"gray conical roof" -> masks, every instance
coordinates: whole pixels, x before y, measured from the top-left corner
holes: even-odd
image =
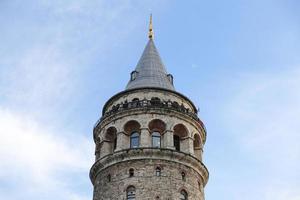
[[[138,88],[149,87],[161,88],[171,90],[175,90],[175,89],[172,82],[172,76],[167,74],[167,72],[164,66],[157,50],[153,41],[153,39],[149,39],[149,40],[139,61],[136,67],[135,71],[132,72],[132,75],[130,80],[126,87],[126,90]]]

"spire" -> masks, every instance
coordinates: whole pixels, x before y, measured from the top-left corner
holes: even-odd
[[[150,20],[149,27],[149,31],[148,35],[149,39],[154,39],[153,25],[152,22],[152,14],[150,14]]]
[[[135,69],[131,74],[131,77],[126,87],[126,90],[146,87],[161,88],[171,90],[175,90],[173,83],[173,78],[171,74],[168,74],[157,50],[155,46],[153,38],[152,19],[152,15],[150,15],[149,36],[149,40],[137,65]]]

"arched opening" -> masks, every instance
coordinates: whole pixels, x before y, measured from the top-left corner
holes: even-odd
[[[134,175],[134,170],[135,169],[131,168],[129,170],[129,177],[133,177]]]
[[[134,131],[138,132],[140,131],[140,127],[141,127],[139,123],[138,122],[134,120],[131,120],[127,122],[124,126],[124,131],[128,134],[130,134]]]
[[[125,133],[129,135],[130,139],[130,148],[137,148],[139,147],[140,129],[140,124],[136,121],[134,120],[130,120],[132,121],[128,121],[124,126],[124,129]]]
[[[113,151],[116,149],[117,143],[117,131],[115,127],[110,127],[106,130],[105,135],[105,142],[108,144],[103,146],[103,147],[108,149],[103,150],[109,154],[114,152]]]
[[[188,195],[186,191],[185,190],[181,190],[180,195],[180,200],[188,200]]]
[[[167,77],[171,84],[173,85],[173,76],[170,74],[168,74]]]
[[[153,119],[155,120],[150,121],[148,125],[149,129],[152,134],[151,133],[152,139],[152,147],[160,148],[161,146],[161,138],[162,132],[163,134],[166,129],[166,125],[162,120],[158,119]]]
[[[151,132],[156,131],[162,133],[166,130],[166,125],[162,120],[158,119],[154,119],[150,121],[148,125],[149,128]]]
[[[132,71],[131,74],[130,80],[132,81],[136,79],[138,72],[136,71]]]
[[[136,199],[135,196],[136,198],[136,194],[135,187],[134,186],[129,186],[126,191],[126,199],[129,200],[135,200]]]
[[[155,172],[155,173],[157,177],[161,176],[161,168],[160,167],[156,167]]]
[[[182,149],[184,146],[187,150],[187,147],[185,147],[183,139],[184,140],[188,135],[188,131],[186,127],[182,124],[178,124],[174,126],[173,139],[175,150],[180,151],[182,151]]]
[[[201,160],[201,140],[199,134],[196,133],[194,136],[194,139],[193,144],[195,157],[196,157]]]
[[[196,148],[200,148],[200,136],[197,134],[194,135],[194,140],[193,144],[194,146],[194,150]]]
[[[186,181],[186,174],[183,170],[181,173],[181,177],[183,181]]]

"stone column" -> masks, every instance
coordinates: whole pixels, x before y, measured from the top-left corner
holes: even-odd
[[[190,154],[194,155],[192,154],[194,154],[193,143],[193,139],[190,137],[184,137],[180,139],[180,151]]]
[[[201,156],[202,152],[202,148],[201,147],[198,147],[194,148],[194,155],[197,159],[202,160],[202,156],[201,158],[202,154]]]
[[[194,139],[190,137],[189,137],[185,140],[187,140],[188,150],[187,148],[188,152],[186,153],[193,154],[194,154]]]
[[[130,139],[128,135],[125,132],[121,131],[123,132],[118,132],[117,135],[117,144],[115,152],[116,151],[117,151],[130,148]]]
[[[95,154],[95,160],[98,160],[100,158],[101,152],[101,146],[100,142],[97,141],[96,143]]]
[[[150,133],[148,129],[149,128],[141,128],[140,131],[141,131],[140,134],[140,147],[151,147],[152,143],[151,145],[151,138]]]
[[[166,130],[163,136],[163,141],[162,148],[164,148],[175,149],[174,145],[173,136],[173,131],[171,130]]]
[[[100,158],[101,158],[111,153],[110,151],[111,147],[110,143],[107,141],[102,141],[101,145],[100,143],[101,147],[101,153]]]

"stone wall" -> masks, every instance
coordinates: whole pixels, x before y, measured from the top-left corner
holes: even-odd
[[[156,199],[165,200],[178,200],[181,190],[185,190],[188,194],[188,198],[191,200],[204,200],[203,185],[201,177],[194,169],[182,164],[179,164],[175,162],[162,160],[147,159],[145,160],[133,160],[116,164],[101,171],[96,178],[94,193],[94,200],[126,200],[126,189],[130,186],[134,186],[136,190],[136,200],[152,200]],[[160,167],[161,171],[161,176],[156,176],[156,167]],[[134,176],[130,177],[129,172],[130,168],[134,169]],[[182,172],[185,172],[185,180],[182,179]]]

